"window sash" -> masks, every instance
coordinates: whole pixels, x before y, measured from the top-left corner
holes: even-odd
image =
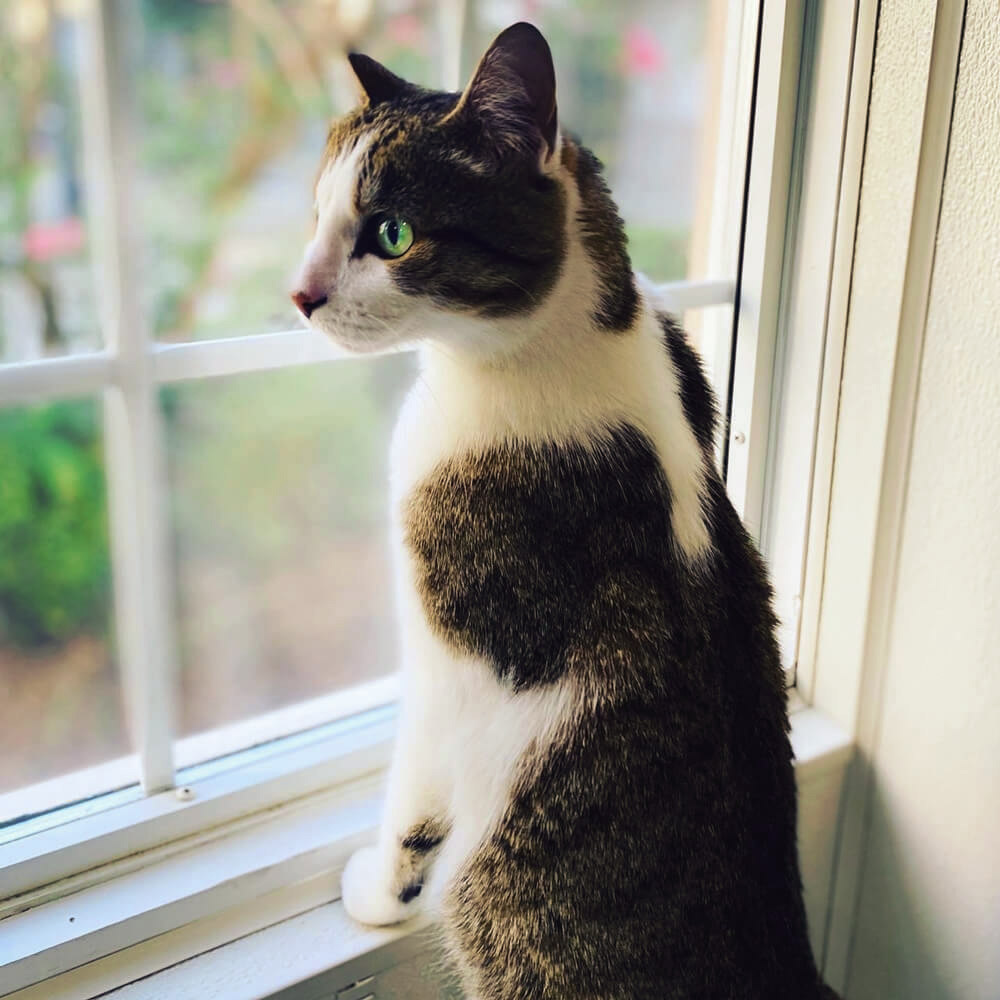
[[[161,417],[155,393],[161,384],[338,361],[349,355],[318,334],[303,330],[172,344],[153,341],[136,297],[129,210],[131,128],[122,55],[131,13],[128,0],[103,0],[87,7],[81,66],[88,199],[98,226],[93,237],[106,349],[88,354],[0,365],[0,405],[104,393],[116,618],[128,717],[135,738],[143,798],[115,792],[12,829],[9,843],[0,843],[0,901],[44,884],[57,893],[72,891],[73,876],[143,849],[142,829],[155,830],[156,841],[190,835],[210,823],[222,823],[310,791],[312,781],[342,781],[356,774],[344,733],[358,734],[340,721],[303,735],[318,764],[293,767],[298,737],[227,757],[189,780],[210,780],[214,766],[237,773],[241,764],[255,764],[244,776],[253,792],[220,792],[218,799],[205,799],[199,783],[197,800],[180,807],[171,790],[190,773],[175,774],[186,740],[175,741],[171,724],[174,668],[170,565],[167,559]],[[727,18],[727,68],[721,112],[708,266],[719,278],[654,285],[656,303],[676,313],[706,309],[705,320],[717,326],[717,356],[706,360],[715,379],[728,370],[733,325],[732,308],[738,292],[734,273],[750,138],[735,123],[748,120],[757,50],[758,14],[757,7],[730,0]],[[173,820],[165,826],[142,827],[147,811],[168,808]],[[796,8],[801,0],[772,0],[779,9]]]
[[[135,268],[137,235],[130,224],[134,174],[131,150],[136,149],[125,48],[135,16],[134,6],[117,0],[103,0],[87,8],[79,38],[84,172],[93,223],[93,263],[105,349],[91,354],[0,364],[0,406],[102,393],[117,648],[130,734],[134,742],[141,786],[146,795],[173,787],[175,778],[174,711],[176,660],[170,560],[168,556],[162,416],[156,398],[159,385],[339,360],[351,356],[321,335],[304,330],[181,343],[157,343],[152,337],[136,293],[139,283]],[[677,313],[734,303],[735,281],[729,278],[659,284],[655,293],[659,303]],[[732,127],[731,100],[725,111],[723,127]],[[444,31],[454,46],[460,45],[460,33]],[[714,219],[714,232],[733,230]],[[731,197],[716,201],[728,206]]]

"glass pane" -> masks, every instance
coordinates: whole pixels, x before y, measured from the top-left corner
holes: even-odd
[[[417,79],[429,79],[434,45],[432,4],[333,4],[320,0],[253,3],[144,0],[139,27],[141,58],[136,62],[140,157],[139,189],[145,242],[144,281],[153,330],[160,339],[189,340],[298,328],[299,322],[288,296],[293,271],[310,236],[314,180],[330,117],[355,103],[355,86],[344,55],[345,47],[361,47]]]
[[[107,519],[99,408],[94,401],[72,401],[28,408],[0,410],[0,690],[0,822],[130,783],[138,778],[134,760],[107,764],[129,752],[118,674],[110,639],[111,591]],[[106,765],[86,777],[76,776],[32,793],[13,791],[94,765]]]
[[[354,103],[355,87],[343,54],[346,47],[364,50],[415,82],[439,87],[453,26],[426,0],[385,0],[335,5],[324,0],[275,0],[265,3],[144,0],[136,28],[140,36],[134,93],[138,106],[140,164],[139,193],[145,242],[144,283],[153,329],[161,339],[201,339],[299,326],[286,292],[311,226],[312,187],[329,117]],[[703,275],[712,188],[726,8],[725,0],[625,0],[611,5],[598,0],[468,0],[462,71],[467,75],[495,32],[522,17],[540,24],[553,46],[558,72],[561,118],[607,163],[609,179],[628,222],[636,267],[658,280]]]
[[[395,631],[388,547],[387,463],[390,431],[402,395],[413,376],[410,356],[396,356],[222,379],[163,389],[162,400],[167,426],[182,673],[179,734],[187,736],[385,675],[395,669]]]
[[[100,344],[91,270],[83,166],[76,37],[83,29],[82,21],[70,11],[83,5],[46,3],[41,0],[18,0],[0,5],[0,164],[0,363],[95,350]]]
[[[713,187],[728,2],[724,0],[537,0],[482,0],[469,5],[472,28],[466,35],[463,64],[466,75],[497,31],[518,20],[530,20],[541,28],[552,48],[557,74],[559,113],[563,127],[575,134],[604,162],[608,181],[627,225],[634,268],[659,281],[704,277]]]

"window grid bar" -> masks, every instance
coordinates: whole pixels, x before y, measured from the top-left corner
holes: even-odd
[[[24,403],[34,403],[52,399],[95,395],[117,379],[115,357],[106,350],[77,356],[55,357],[0,365],[0,405],[7,406]]]
[[[702,279],[659,283],[652,286],[651,298],[654,305],[672,312],[681,313],[691,310],[730,305],[734,303],[735,283],[732,279]]]
[[[152,380],[159,384],[293,367],[323,362],[357,359],[362,357],[339,347],[321,334],[303,329],[208,340],[146,345],[151,358]],[[82,394],[124,384],[126,376],[113,351],[93,354],[0,365],[0,399],[4,404]],[[646,286],[655,307],[680,314],[690,310],[733,305],[734,283],[726,278],[694,281],[680,281]]]
[[[279,369],[321,362],[348,360],[397,353],[411,349],[406,347],[374,352],[361,356],[339,347],[322,334],[305,329],[172,344],[158,344],[153,348],[155,380],[161,384],[189,380]],[[727,279],[708,280],[672,282],[646,286],[646,291],[657,308],[676,313],[716,306],[733,305],[735,283]]]
[[[326,336],[303,329],[208,340],[156,345],[153,349],[154,376],[160,384],[202,378],[232,375],[248,372],[272,370],[331,361],[356,359],[360,357],[339,347]]]
[[[439,0],[436,6],[437,12],[437,31],[440,49],[440,84],[443,90],[456,91],[461,90],[461,71],[462,41],[464,34],[467,15],[467,0]]]
[[[147,794],[171,787],[174,781],[172,737],[174,664],[163,510],[162,437],[149,340],[137,292],[138,282],[132,266],[136,258],[133,248],[131,162],[135,144],[127,101],[131,88],[127,76],[124,44],[131,19],[130,3],[102,0],[85,15],[81,81],[87,179],[95,237],[94,263],[98,272],[102,327],[116,378],[104,391],[104,426],[117,646],[129,729],[139,757],[142,788]]]

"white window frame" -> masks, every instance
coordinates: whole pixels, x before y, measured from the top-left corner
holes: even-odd
[[[758,264],[761,312],[769,315],[768,329],[776,332],[772,340],[742,335],[737,340],[737,364],[742,364],[740,351],[767,356],[773,373],[769,388],[768,419],[750,417],[755,408],[745,382],[735,388],[729,454],[745,464],[746,504],[743,517],[756,530],[772,576],[782,659],[801,698],[812,703],[809,664],[802,661],[800,639],[818,613],[818,604],[805,590],[821,571],[822,550],[809,543],[823,536],[826,513],[824,476],[832,466],[831,436],[827,432],[836,409],[854,231],[864,143],[876,6],[863,0],[857,4],[807,4],[798,31],[798,47],[808,55],[798,76],[794,123],[787,120],[780,124],[792,146],[788,204],[780,236],[762,234],[761,241],[778,238],[784,259],[761,251],[760,260],[771,261],[771,272]],[[750,428],[739,451],[734,447],[743,427]]]
[[[94,2],[80,69],[91,145],[86,154],[90,216],[103,222],[94,233],[95,261],[113,280],[99,282],[106,347],[101,352],[0,366],[0,399],[6,405],[103,392],[119,651],[129,713],[134,729],[141,786],[48,813],[0,846],[0,992],[23,989],[27,1000],[35,984],[86,966],[103,984],[124,982],[122,967],[103,971],[103,955],[153,939],[172,940],[194,921],[213,921],[222,940],[250,917],[227,918],[262,894],[278,900],[261,921],[336,898],[339,868],[352,847],[371,834],[377,810],[377,788],[389,760],[397,686],[391,678],[268,716],[273,743],[233,753],[246,739],[246,729],[215,737],[217,754],[231,754],[212,763],[183,766],[206,751],[173,738],[171,703],[174,657],[163,493],[162,432],[155,391],[166,383],[340,360],[346,354],[311,331],[294,331],[179,344],[153,342],[134,294],[132,234],[127,227],[130,129],[121,35],[128,31],[128,3]],[[789,403],[788,386],[798,363],[775,363],[791,355],[788,337],[809,325],[794,311],[796,270],[786,251],[795,225],[799,240],[822,246],[824,227],[798,212],[792,196],[813,182],[807,156],[793,184],[794,145],[803,128],[803,30],[816,49],[814,90],[821,112],[839,123],[836,164],[823,177],[841,184],[842,138],[857,91],[836,92],[853,60],[857,8],[824,11],[822,24],[806,17],[806,0],[762,0],[760,6],[730,0],[727,27],[727,73],[721,127],[732,147],[718,151],[710,261],[717,278],[657,286],[658,300],[675,312],[740,303],[734,322],[732,309],[708,309],[706,321],[717,326],[709,372],[733,383],[726,472],[729,490],[752,531],[767,546],[780,537],[795,586],[801,588],[809,524],[807,515],[787,533],[766,527],[782,496],[769,488],[791,457],[781,446],[780,425],[808,411],[815,427],[819,391]],[[842,732],[811,711],[796,715],[800,778],[817,779],[842,768],[848,751]],[[741,213],[746,193],[741,272],[730,274],[737,250],[731,213]],[[731,126],[757,101],[753,142]],[[806,353],[814,366],[823,353],[825,336]],[[130,910],[114,906],[124,895],[139,902]],[[781,57],[756,63],[757,47]],[[822,76],[821,52],[829,55],[829,80]],[[184,946],[193,950],[212,938],[204,935]],[[309,887],[302,895],[288,889],[295,882]],[[736,332],[734,353],[726,329]]]
[[[878,176],[890,161],[900,191],[908,192],[882,234],[869,227],[858,232],[857,253],[865,262],[905,233],[905,254],[887,256],[873,283],[870,271],[853,271],[862,287],[854,303],[845,282],[838,282],[839,308],[851,309],[849,354],[843,350],[848,333],[846,316],[837,377],[842,386],[839,412],[821,425],[820,439],[828,451],[837,453],[837,466],[817,466],[817,487],[823,490],[824,511],[833,511],[826,525],[825,565],[806,589],[818,605],[804,622],[802,657],[809,667],[810,697],[857,742],[858,764],[847,772],[840,809],[840,822],[823,957],[828,982],[841,993],[847,989],[864,875],[865,848],[878,781],[876,765],[884,704],[907,496],[917,421],[922,361],[955,104],[961,72],[966,3],[940,3],[933,10],[932,32],[904,54],[911,74],[904,88],[886,96],[889,71],[881,78],[882,94],[873,104],[875,156],[865,175],[866,195],[884,216],[886,191]],[[889,115],[914,121],[916,144],[902,155],[887,148],[884,118]],[[830,440],[861,424],[869,431],[870,452],[849,439],[841,449]],[[875,335],[881,338],[879,362],[873,364],[860,342]],[[899,23],[890,23],[879,53],[893,58],[890,47],[899,36]],[[875,316],[870,293],[872,285],[878,288],[879,308]],[[873,56],[876,16],[862,29],[871,34]],[[819,545],[810,532],[810,551]],[[858,364],[859,353],[868,363]]]

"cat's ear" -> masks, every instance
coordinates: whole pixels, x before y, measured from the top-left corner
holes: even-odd
[[[364,54],[352,52],[348,54],[348,60],[362,88],[368,104],[373,106],[393,99],[409,86],[406,81],[399,77],[375,60]]]
[[[540,157],[543,164],[551,161],[558,148],[558,131],[555,72],[549,45],[536,27],[521,21],[508,28],[497,37],[480,61],[456,109],[456,115],[474,116],[481,123],[484,136],[498,154],[525,153]]]

